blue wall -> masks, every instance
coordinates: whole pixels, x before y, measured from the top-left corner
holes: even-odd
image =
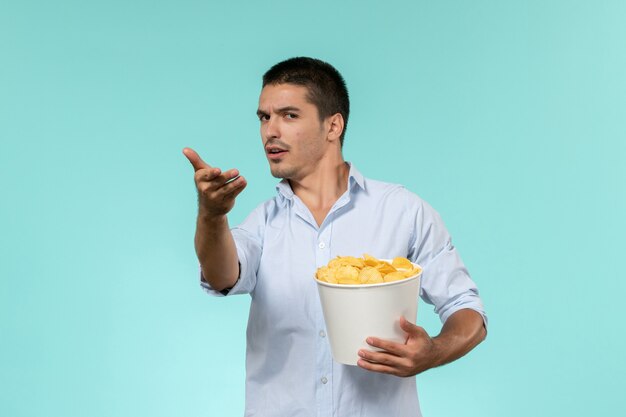
[[[189,145],[215,166],[239,168],[250,182],[229,218],[236,225],[255,206],[275,193],[263,153],[255,114],[262,73],[278,60],[297,55],[310,55],[329,61],[345,75],[351,93],[352,111],[344,153],[368,177],[402,183],[432,204],[441,213],[483,297],[491,322],[487,341],[461,360],[417,377],[425,416],[556,416],[616,415],[625,408],[620,400],[626,372],[622,301],[626,286],[622,270],[626,167],[626,3],[619,1],[332,2],[102,1],[23,1],[0,5],[0,416],[34,416],[239,416],[243,415],[245,332],[249,300],[246,296],[217,300],[200,291],[193,242],[196,202],[191,168],[180,150]],[[435,335],[440,325],[430,306],[420,303],[419,323]]]

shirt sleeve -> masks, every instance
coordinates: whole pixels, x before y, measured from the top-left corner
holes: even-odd
[[[415,232],[409,250],[409,257],[423,267],[420,294],[421,298],[426,302],[434,306],[436,312],[443,324],[454,312],[468,308],[474,310],[481,315],[486,327],[487,323],[487,317],[477,287],[461,259],[441,218],[437,212],[424,201],[418,198],[417,205],[414,201],[411,207],[416,207],[415,220]]]
[[[241,294],[248,294],[254,291],[256,285],[257,273],[260,262],[263,244],[263,239],[264,217],[262,206],[255,209],[241,225],[231,229],[232,236],[235,242],[239,264],[239,276],[237,282],[230,290],[224,291],[217,291],[212,288],[209,283],[204,280],[200,268],[200,283],[202,288],[208,293],[215,296],[221,296]]]

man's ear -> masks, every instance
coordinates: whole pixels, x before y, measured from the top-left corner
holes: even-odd
[[[343,117],[340,113],[336,113],[328,118],[327,121],[328,130],[327,139],[330,141],[339,141],[343,132],[344,128],[344,121]]]

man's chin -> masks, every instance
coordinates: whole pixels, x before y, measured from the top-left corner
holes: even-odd
[[[276,178],[281,179],[289,179],[290,177],[293,173],[288,170],[283,169],[279,169],[276,167],[270,167],[271,175]]]

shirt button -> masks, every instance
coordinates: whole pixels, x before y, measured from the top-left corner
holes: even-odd
[[[320,249],[324,249],[326,246],[324,242],[320,242],[318,246],[319,246]]]
[[[329,381],[328,380],[326,377],[322,377],[321,380],[322,383],[325,384]]]
[[[327,335],[326,334],[322,329],[319,333],[319,336],[323,338]]]

